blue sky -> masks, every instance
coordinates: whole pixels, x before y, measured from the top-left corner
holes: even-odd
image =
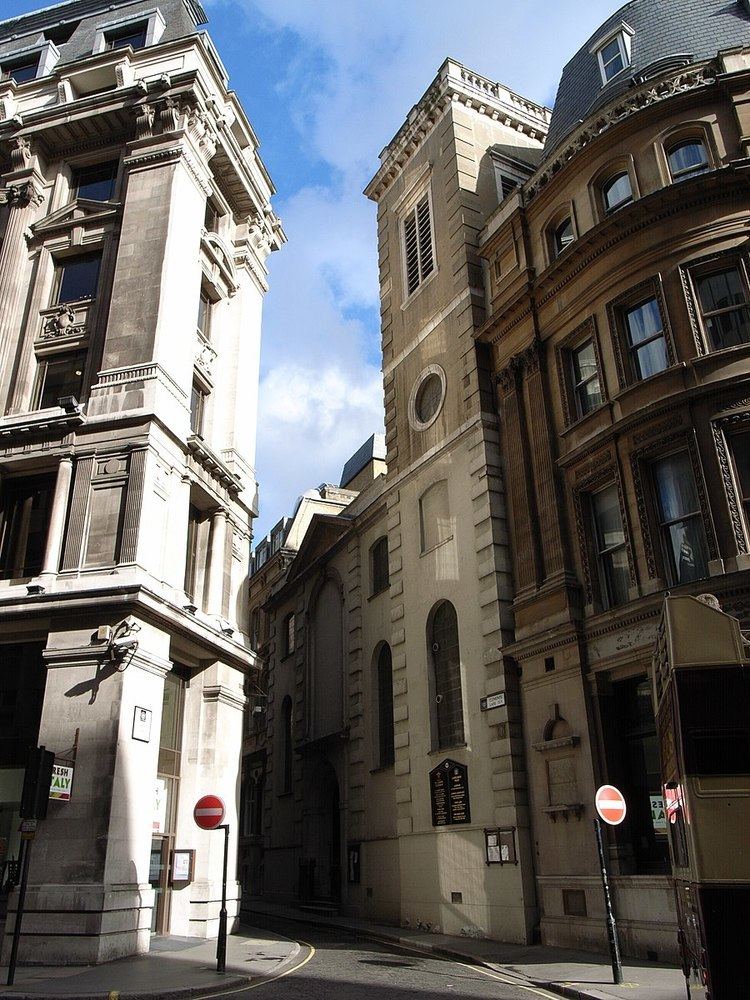
[[[344,462],[367,436],[382,427],[375,208],[360,192],[376,169],[380,153],[448,55],[536,101],[552,105],[562,65],[619,4],[610,0],[546,0],[479,0],[467,5],[438,0],[203,0],[210,18],[208,28],[261,142],[261,154],[277,187],[276,205],[290,242],[270,259],[270,290],[265,304],[257,459],[261,509],[255,540],[293,507],[298,494],[325,481],[338,482]],[[0,0],[0,11],[5,18],[44,6],[40,0]]]

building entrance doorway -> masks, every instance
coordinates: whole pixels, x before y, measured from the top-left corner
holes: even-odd
[[[340,800],[338,782],[334,769],[328,761],[321,761],[314,767],[307,790],[304,820],[304,856],[301,875],[301,894],[304,898],[338,903],[341,896],[341,861]]]
[[[185,689],[187,685],[187,672],[176,666],[165,678],[161,720],[159,752],[155,793],[155,802],[149,870],[149,881],[155,892],[151,926],[152,933],[160,934],[168,932],[171,889],[171,860],[175,842],[177,807],[181,766],[181,755]]]

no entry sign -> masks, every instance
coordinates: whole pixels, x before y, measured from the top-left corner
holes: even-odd
[[[201,828],[207,830],[212,830],[218,827],[222,823],[225,813],[225,807],[222,799],[215,795],[209,794],[199,799],[194,808],[194,818],[197,825]]]
[[[627,811],[626,803],[623,795],[617,788],[611,785],[603,785],[597,790],[595,798],[595,804],[598,815],[605,823],[615,826],[623,822]]]

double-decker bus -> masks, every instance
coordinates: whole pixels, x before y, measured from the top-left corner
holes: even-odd
[[[653,661],[654,704],[660,745],[664,801],[675,887],[680,949],[688,996],[713,1000],[738,1000],[750,997],[750,888],[750,647],[743,637],[738,620],[723,612],[713,595],[665,597]]]

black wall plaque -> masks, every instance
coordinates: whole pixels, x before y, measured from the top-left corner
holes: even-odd
[[[432,816],[432,826],[438,826],[471,823],[467,766],[447,758],[429,772]]]

